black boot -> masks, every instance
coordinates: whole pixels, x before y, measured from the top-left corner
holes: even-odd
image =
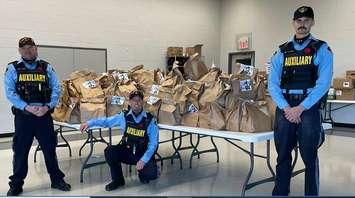
[[[106,191],[111,191],[116,189],[120,187],[120,186],[124,186],[125,185],[125,181],[123,180],[119,181],[113,181],[105,186]]]
[[[7,196],[17,196],[23,192],[23,191],[22,187],[10,187],[10,188],[7,193]]]
[[[62,180],[58,182],[56,182],[51,184],[51,188],[57,189],[63,191],[70,191],[71,189],[71,185],[67,183],[63,180]]]

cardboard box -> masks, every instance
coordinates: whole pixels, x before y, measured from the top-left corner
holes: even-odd
[[[355,70],[347,70],[346,73],[346,78],[352,81],[354,88],[355,86]]]
[[[346,73],[346,77],[349,79],[355,79],[355,70],[347,70]]]
[[[201,56],[202,50],[202,46],[204,45],[200,44],[198,44],[193,47],[186,47],[186,54],[187,56],[191,56],[195,54],[196,53],[200,54],[198,55]]]
[[[355,89],[345,89],[341,90],[336,90],[336,99],[339,100],[355,100]]]
[[[333,81],[333,87],[336,89],[341,89],[339,90],[348,89],[350,90],[354,88],[354,86],[352,80],[344,78],[334,78]]]
[[[167,56],[170,57],[175,57],[175,56],[179,57],[183,56],[183,47],[168,47],[167,52]]]

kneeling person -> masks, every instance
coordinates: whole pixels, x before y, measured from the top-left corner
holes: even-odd
[[[88,121],[80,126],[80,130],[83,131],[93,126],[104,127],[112,127],[117,126],[123,130],[124,132],[122,139],[118,145],[108,146],[105,150],[105,157],[107,162],[110,167],[112,182],[106,185],[106,190],[109,191],[114,190],[125,184],[125,182],[122,171],[121,163],[136,165],[136,170],[137,168],[139,178],[142,183],[146,183],[157,178],[157,168],[154,156],[158,145],[158,133],[159,131],[156,120],[153,115],[143,110],[144,100],[143,92],[135,91],[130,94],[129,99],[130,110],[122,112],[111,117],[94,119]]]

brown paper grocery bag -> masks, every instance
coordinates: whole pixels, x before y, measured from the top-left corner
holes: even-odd
[[[178,86],[177,84],[173,90],[174,95],[173,96],[173,100],[177,102],[186,102],[188,98],[188,96],[192,91],[189,87],[184,84],[179,84]]]
[[[59,102],[57,106],[55,108],[53,113],[52,114],[52,118],[57,121],[61,122],[65,122],[67,121],[66,119],[66,115],[69,108],[70,107],[65,104],[61,102]]]
[[[154,69],[154,80],[155,84],[159,85],[163,82],[165,78],[164,74],[160,69],[156,69],[155,71]]]
[[[183,84],[185,85],[191,90],[190,94],[187,95],[187,102],[189,102],[193,104],[198,110],[199,108],[199,99],[204,90],[204,83],[197,81],[187,81]]]
[[[274,127],[275,115],[276,110],[277,106],[272,99],[271,96],[267,95],[265,98],[265,100],[267,104],[267,109],[269,114],[271,118],[272,128]]]
[[[257,85],[254,87],[256,87],[255,92],[255,99],[253,100],[258,101],[265,100],[266,88],[264,81],[264,80],[265,79],[259,78],[257,82]]]
[[[212,83],[218,81],[218,79],[222,72],[219,67],[212,67],[214,68],[210,68],[207,74],[206,74],[199,79],[198,80],[198,81],[208,83]]]
[[[146,70],[143,65],[141,65],[134,67],[129,73],[129,78],[133,80],[139,84],[150,85],[154,84],[154,77],[155,75],[153,70]]]
[[[218,82],[207,84],[205,84],[204,91],[201,95],[199,101],[199,106],[202,108],[208,104],[206,103],[211,103],[217,101],[219,97],[223,95],[224,89],[223,83],[222,81],[218,81]]]
[[[100,81],[99,83],[98,79],[90,79],[92,80],[88,80],[82,81],[80,84],[79,83],[80,87],[81,96],[85,98],[95,98],[104,97],[104,93],[100,85]]]
[[[118,84],[118,82],[115,86],[114,91],[112,95],[123,96],[128,100],[129,98],[130,93],[137,90],[137,88],[134,83],[127,84],[121,85]]]
[[[255,104],[246,103],[242,103],[241,108],[241,114],[242,116],[240,126],[240,130],[243,132],[247,132],[251,133],[258,132],[270,131],[272,130],[271,123],[271,117],[266,115],[266,114],[259,109]]]
[[[78,98],[80,97],[80,93],[79,92],[75,87],[72,81],[73,80],[68,80],[67,83],[68,88],[67,86],[68,92],[70,97],[74,97]]]
[[[196,127],[198,126],[199,116],[198,112],[193,112],[191,113],[187,113],[182,116],[181,125],[185,126]]]
[[[200,56],[199,58],[198,53],[196,53],[187,60],[184,65],[184,72],[187,80],[188,79],[193,80],[197,80],[201,78],[203,76],[208,73],[208,70],[205,64],[201,61],[200,60]]]
[[[198,113],[198,126],[202,128],[208,128],[216,130],[221,130],[225,129],[225,125],[224,110],[221,106],[216,103],[208,103],[204,108],[199,110]]]
[[[239,102],[238,102],[233,109],[227,109],[225,114],[226,122],[226,130],[236,132],[240,132],[241,115],[241,106]]]
[[[160,108],[158,116],[158,122],[161,124],[175,125],[179,125],[181,122],[181,117],[179,114],[177,109],[175,105],[167,104],[162,103]]]
[[[80,114],[80,99],[78,98],[69,98],[69,108],[67,110],[65,117],[65,122],[72,124],[76,124],[81,123]]]
[[[94,80],[98,81],[102,89],[104,90],[108,89],[108,88],[116,83],[116,81],[113,75],[108,73],[104,73],[106,74],[103,74],[96,79]]]
[[[159,110],[161,105],[161,99],[156,97],[157,96],[153,96],[151,95],[147,97],[145,97],[144,101],[145,101],[144,105],[144,109],[145,111],[150,113],[156,117],[158,117]]]
[[[105,117],[106,115],[106,103],[105,98],[82,98],[80,101],[80,114],[81,122],[83,123],[91,119],[96,118]]]
[[[120,96],[114,95],[115,96],[110,95],[108,96],[106,96],[106,111],[107,117],[113,116],[123,111],[124,110],[128,109],[128,102],[124,96]]]

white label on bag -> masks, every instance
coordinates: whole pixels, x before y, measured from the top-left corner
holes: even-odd
[[[251,91],[252,91],[252,81],[249,79],[245,79],[247,80],[240,80],[240,89],[242,92]]]
[[[128,75],[128,73],[118,73],[117,78],[119,79],[117,80],[124,81],[129,80]]]
[[[74,109],[76,105],[76,103],[72,103],[68,106],[72,109]]]
[[[83,84],[83,86],[87,89],[89,89],[96,88],[96,84],[95,80],[88,80],[90,81],[85,81]]]
[[[333,89],[335,88],[330,88],[328,92],[328,95],[334,95],[335,90]]]
[[[128,73],[121,73],[123,74],[119,74],[118,77],[119,80],[129,80],[128,75]]]
[[[344,82],[343,83],[343,87],[349,88],[350,86],[350,82],[346,81]]]
[[[341,96],[342,94],[342,90],[336,90],[336,96]]]
[[[154,96],[150,96],[147,101],[147,104],[152,105],[153,105],[159,101],[159,98],[158,98]]]
[[[125,97],[119,96],[112,96],[111,103],[113,105],[123,105],[125,100]]]
[[[194,104],[190,104],[188,107],[188,111],[189,113],[198,112],[198,110]]]
[[[249,76],[253,76],[254,70],[254,66],[249,65],[239,64],[241,65],[240,70],[244,72]]]
[[[160,81],[164,81],[165,78],[164,77],[162,73],[159,73],[160,77]]]
[[[156,95],[160,92],[159,91],[160,86],[158,85],[152,85],[150,92],[150,94],[155,95]]]

